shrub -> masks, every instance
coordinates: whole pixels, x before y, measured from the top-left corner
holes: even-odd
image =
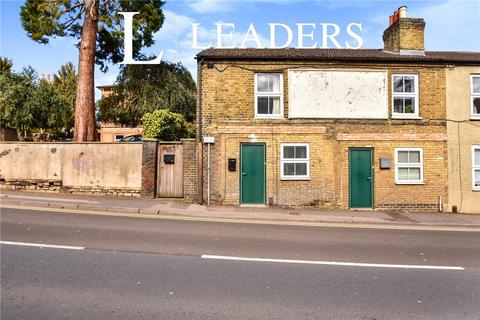
[[[151,138],[155,138],[164,141],[173,141],[188,137],[188,126],[184,117],[180,114],[169,111],[165,109],[161,109],[145,114],[142,118],[144,137]]]

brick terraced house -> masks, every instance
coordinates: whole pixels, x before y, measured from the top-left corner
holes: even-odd
[[[463,67],[480,67],[480,53],[468,52],[438,52],[424,51],[424,19],[407,18],[405,9],[399,18],[391,18],[390,25],[383,34],[384,49],[207,49],[197,54],[199,99],[198,108],[198,138],[213,137],[214,143],[209,146],[203,144],[199,172],[200,197],[213,203],[239,205],[310,206],[343,209],[349,208],[398,209],[417,211],[450,210],[448,194],[447,101],[447,70]],[[470,81],[470,74],[466,72],[464,81]]]

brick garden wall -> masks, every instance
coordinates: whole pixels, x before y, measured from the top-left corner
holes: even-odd
[[[152,198],[156,196],[158,159],[157,160],[158,140],[147,140],[142,143],[0,143],[0,189],[9,190],[20,190],[50,192],[64,192],[78,194],[136,197],[142,196]],[[197,200],[197,142],[192,139],[186,139],[182,141],[184,156],[184,201],[192,202]]]
[[[195,139],[182,139],[183,149],[183,173],[184,195],[184,200],[188,202],[196,202],[198,199],[197,188],[198,190],[197,177],[197,143]]]
[[[146,140],[143,142],[142,155],[142,165],[141,172],[142,170],[141,189],[141,195],[148,197],[154,197],[156,193],[157,166],[157,158],[158,142],[155,140]]]

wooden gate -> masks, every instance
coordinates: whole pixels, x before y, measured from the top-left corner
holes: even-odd
[[[180,143],[160,143],[158,149],[157,190],[157,197],[183,197],[184,190],[183,189],[183,145]]]

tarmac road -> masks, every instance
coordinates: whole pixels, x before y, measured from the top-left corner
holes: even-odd
[[[480,319],[480,232],[395,230],[293,226],[163,220],[48,212],[1,208],[1,319],[362,319]],[[60,249],[54,245],[72,246]],[[40,243],[43,247],[33,246]]]

